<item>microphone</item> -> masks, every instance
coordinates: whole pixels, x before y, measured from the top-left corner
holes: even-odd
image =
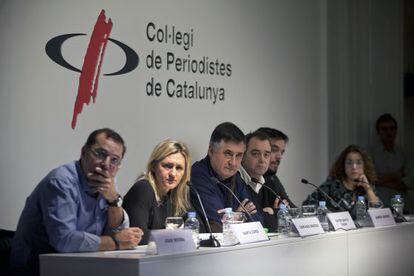
[[[224,187],[229,191],[239,204],[239,205],[244,211],[247,215],[249,217],[250,221],[255,221],[251,215],[247,210],[242,204],[238,197],[235,194],[231,189],[222,183],[216,178],[214,177],[209,178],[218,184]]]
[[[342,211],[349,211],[349,208],[344,208],[339,204],[331,197],[324,191],[319,188],[319,187],[305,179],[301,179],[301,181],[303,184],[307,184],[312,186],[314,187],[320,192],[329,200],[332,205]],[[347,203],[346,205],[348,205]]]
[[[258,184],[266,188],[271,191],[274,196],[281,201],[282,201],[282,198],[271,188],[267,185],[263,183],[263,184],[259,182],[258,181],[257,179],[253,178],[250,179],[257,184]]]
[[[199,202],[203,213],[204,218],[208,227],[208,228],[210,235],[209,239],[205,240],[200,240],[200,246],[203,247],[220,247],[220,244],[218,240],[213,236],[210,224],[207,216],[202,202],[199,194],[196,188],[188,181],[186,185],[190,187],[190,190],[194,191],[197,196]]]
[[[390,208],[393,214],[394,218],[397,223],[406,222],[408,222],[408,220],[401,214],[396,210],[395,209],[391,207],[392,208]]]

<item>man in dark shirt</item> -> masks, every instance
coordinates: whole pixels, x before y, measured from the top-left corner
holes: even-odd
[[[248,194],[245,184],[238,173],[245,149],[245,137],[242,131],[235,125],[229,122],[225,122],[217,126],[214,130],[211,136],[207,156],[203,159],[194,163],[192,167],[191,178],[193,186],[199,193],[207,214],[208,219],[214,232],[221,232],[222,228],[221,219],[224,208],[229,207],[238,212],[247,211],[252,215],[256,214],[256,207],[248,198]],[[195,193],[190,193],[192,204],[199,214],[202,214],[201,206]],[[241,205],[229,190],[230,188],[241,201]],[[253,220],[259,220],[259,218],[253,218]]]
[[[264,227],[267,227],[271,231],[275,231],[277,228],[277,221],[273,207],[274,198],[275,196],[265,181],[264,175],[268,169],[271,155],[271,146],[269,138],[266,133],[258,131],[246,135],[246,150],[242,162],[242,166],[240,169],[241,176],[244,181],[249,192],[252,200],[256,207],[259,213],[262,213]]]
[[[401,146],[396,143],[398,129],[398,125],[396,119],[391,114],[387,113],[382,115],[377,119],[376,126],[376,130],[378,135],[379,141],[368,148],[368,150],[374,163],[377,176],[376,187],[376,192],[386,206],[389,206],[391,197],[392,198],[397,194],[399,194],[406,199],[414,183],[414,172],[409,164],[408,159],[404,150]],[[407,203],[404,209],[407,211]]]
[[[285,152],[286,147],[288,143],[289,139],[287,135],[280,131],[272,128],[266,127],[262,127],[257,130],[265,133],[269,136],[271,145],[271,155],[270,160],[269,167],[268,171],[264,174],[265,181],[282,199],[285,204],[286,205],[292,208],[296,207],[294,203],[290,199],[284,187],[280,181],[277,175],[278,168]],[[281,202],[274,195],[273,200],[274,204],[273,207],[277,208]]]

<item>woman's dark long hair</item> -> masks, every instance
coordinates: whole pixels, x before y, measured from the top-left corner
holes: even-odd
[[[363,162],[363,169],[366,176],[369,182],[373,185],[377,179],[375,171],[374,165],[370,157],[366,151],[360,147],[356,145],[349,145],[342,151],[334,163],[330,170],[329,177],[335,179],[342,180],[346,179],[345,166],[345,162],[346,158],[349,153],[358,153],[361,155]]]

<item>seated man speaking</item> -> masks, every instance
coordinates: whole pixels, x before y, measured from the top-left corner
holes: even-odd
[[[208,219],[214,232],[222,232],[222,227],[221,220],[223,209],[230,206],[236,212],[247,211],[251,215],[256,213],[256,208],[254,204],[249,201],[246,186],[238,173],[245,149],[245,137],[242,131],[235,125],[229,122],[225,122],[217,126],[214,130],[211,136],[208,151],[208,156],[192,165],[191,180],[194,187],[199,193],[207,214]],[[199,214],[202,214],[201,206],[195,193],[190,193],[192,204]],[[229,188],[233,191],[237,198],[241,200],[241,207],[236,198],[230,193]],[[258,220],[256,217],[252,219]]]
[[[39,275],[39,254],[58,252],[80,252],[105,250],[128,249],[135,247],[141,239],[142,231],[138,228],[128,228],[129,224],[128,216],[122,208],[122,198],[116,190],[114,178],[117,173],[126,150],[122,137],[113,130],[105,128],[91,132],[86,143],[82,148],[80,160],[63,165],[51,171],[37,186],[27,200],[19,221],[12,245],[11,258],[12,271],[16,275]]]

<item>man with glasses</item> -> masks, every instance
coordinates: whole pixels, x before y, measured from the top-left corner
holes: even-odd
[[[37,186],[27,200],[19,221],[12,245],[11,260],[11,265],[15,275],[39,275],[39,254],[58,252],[77,252],[128,249],[134,248],[140,241],[143,232],[138,228],[128,228],[129,224],[128,216],[122,208],[122,198],[117,191],[115,184],[115,178],[126,150],[122,137],[113,130],[104,128],[91,133],[81,151],[80,160],[63,165],[51,171]]]
[[[191,180],[194,187],[199,193],[212,228],[213,232],[222,232],[221,218],[225,208],[230,207],[235,211],[241,212],[246,211],[251,215],[256,214],[256,207],[249,199],[245,184],[238,173],[245,149],[245,137],[242,131],[235,125],[229,122],[225,122],[217,126],[214,130],[211,136],[207,156],[203,159],[193,164],[191,175]],[[196,194],[191,192],[191,203],[200,215],[202,210]],[[230,190],[242,201],[240,205],[237,200],[232,194]],[[256,221],[260,218],[252,218]]]

